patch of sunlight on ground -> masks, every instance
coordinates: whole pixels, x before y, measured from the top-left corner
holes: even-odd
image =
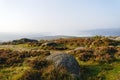
[[[5,68],[0,70],[0,80],[2,79],[3,80],[15,80],[23,75],[24,71],[28,70],[29,68],[30,70],[30,67],[26,67],[22,66],[20,67],[13,67]]]
[[[106,80],[120,80],[120,62],[116,62],[112,64],[114,67],[114,69],[107,72],[106,73]]]

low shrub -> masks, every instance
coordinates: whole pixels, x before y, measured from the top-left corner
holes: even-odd
[[[42,58],[38,57],[32,60],[26,60],[26,63],[34,69],[41,70],[43,68],[47,67],[48,66],[50,62],[45,59],[44,60],[42,56]]]
[[[23,75],[24,76],[20,76],[22,77],[17,80],[43,80],[41,77],[41,75],[39,71],[35,70],[26,70]]]
[[[57,69],[52,65],[51,65],[46,68],[45,69],[44,73],[42,74],[43,80],[78,80],[76,78],[72,77],[72,76],[65,68],[61,67],[57,68]]]
[[[108,63],[109,63],[115,60],[116,58],[115,57],[115,53],[118,51],[112,46],[104,46],[96,48],[94,53],[95,59],[95,61],[97,61],[101,63],[107,62]]]

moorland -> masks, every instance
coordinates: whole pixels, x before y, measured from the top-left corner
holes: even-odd
[[[47,57],[52,54],[65,53],[73,56],[79,64],[80,68],[80,77],[74,80],[119,80],[120,78],[120,38],[115,36],[108,37],[102,36],[94,36],[92,37],[88,37],[62,38],[50,40],[36,40],[24,38],[7,42],[2,42],[0,45],[0,80],[73,80],[68,70],[64,68],[55,69],[53,63],[52,65],[53,62],[46,60],[46,56]]]

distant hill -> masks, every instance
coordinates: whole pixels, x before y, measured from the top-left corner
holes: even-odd
[[[107,29],[97,29],[85,31],[80,32],[80,35],[82,32],[82,35],[87,35],[92,36],[96,35],[109,36],[120,36],[120,28],[109,28]]]
[[[50,40],[62,38],[67,38],[76,37],[74,36],[65,36],[61,35],[57,35],[55,36],[46,36],[38,37],[34,37],[31,39],[42,40]]]
[[[10,41],[23,38],[30,38],[30,39],[34,37],[39,37],[40,35],[40,37],[45,35],[40,33],[31,34],[33,33],[28,34],[30,33],[27,34],[23,33],[15,33],[17,34],[13,33],[0,33],[0,41],[2,42],[6,41]]]
[[[6,45],[10,44],[15,45],[27,43],[34,43],[32,42],[37,43],[38,41],[37,40],[25,38],[21,38],[23,39],[19,39],[7,42],[3,42],[2,44],[4,45],[8,44]]]
[[[56,35],[55,33],[55,36],[47,36],[51,34],[47,33],[26,33],[28,34],[22,33],[15,34],[9,33],[0,33],[0,42],[6,41],[10,41],[23,38],[28,38],[33,39],[40,40],[44,39],[42,40],[49,40],[63,38],[67,38],[76,37],[72,35],[66,36],[64,34],[62,35]],[[86,37],[98,35],[107,36],[120,36],[120,28],[109,28],[107,29],[98,29],[83,31],[78,31],[74,32],[78,35],[75,36],[82,37]]]
[[[27,38],[39,40],[49,40],[62,38],[66,38],[75,37],[73,36],[66,36],[60,35],[50,36],[46,36],[49,34],[45,33],[41,33],[29,34],[25,34],[23,33],[19,34],[5,33],[0,33],[0,42],[9,41],[10,41],[23,38]]]

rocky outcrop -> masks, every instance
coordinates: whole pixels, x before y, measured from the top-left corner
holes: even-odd
[[[67,48],[64,44],[60,44],[55,42],[45,42],[47,43],[43,43],[41,46],[41,48],[47,50],[45,49],[50,50],[66,50]]]
[[[57,46],[57,43],[53,42],[45,42],[47,43],[43,43],[42,46]]]
[[[39,42],[36,40],[31,39],[23,38],[18,40],[14,40],[10,43],[15,44],[21,44],[29,42]]]

